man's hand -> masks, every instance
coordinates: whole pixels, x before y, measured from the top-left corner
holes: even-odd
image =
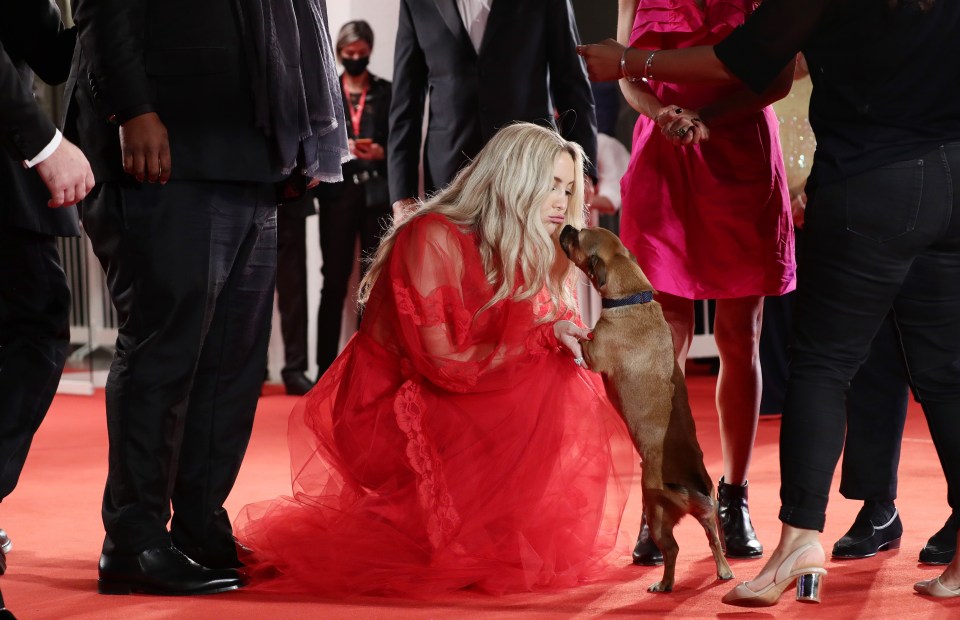
[[[167,129],[155,112],[149,112],[129,119],[122,124],[120,130],[120,139],[124,171],[132,176],[139,182],[147,181],[152,183],[157,182],[164,184],[170,180],[172,164]]]
[[[394,202],[392,208],[394,224],[396,225],[407,219],[416,209],[419,205],[419,201],[413,198],[408,198]]]
[[[51,194],[51,199],[47,202],[49,207],[70,206],[83,199],[95,185],[95,179],[89,163],[83,153],[74,145],[64,137],[60,144],[49,157],[34,167]]]

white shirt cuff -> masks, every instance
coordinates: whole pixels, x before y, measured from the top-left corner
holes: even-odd
[[[43,149],[32,159],[24,162],[24,166],[27,168],[31,168],[44,161],[52,155],[55,150],[59,147],[62,141],[63,137],[60,131],[56,130],[55,136],[53,138],[44,149]]]

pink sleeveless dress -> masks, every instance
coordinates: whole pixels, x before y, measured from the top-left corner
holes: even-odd
[[[651,119],[641,115],[635,127],[630,165],[622,181],[622,209],[621,236],[657,290],[690,299],[710,299],[781,295],[795,288],[794,238],[787,186],[775,112],[769,107],[741,119],[724,123],[710,123],[711,139],[698,146],[676,147],[669,142]],[[758,3],[747,0],[707,0],[702,10],[694,0],[640,0],[631,37],[631,46],[643,49],[667,49],[716,44],[742,22]],[[649,84],[663,104],[698,109],[736,90],[739,86],[678,85],[654,81]]]

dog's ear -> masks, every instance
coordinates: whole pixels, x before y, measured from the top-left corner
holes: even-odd
[[[590,256],[588,262],[590,269],[590,271],[595,280],[597,288],[601,288],[605,285],[607,277],[607,272],[605,262],[595,254]]]

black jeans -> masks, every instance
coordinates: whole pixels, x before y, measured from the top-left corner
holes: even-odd
[[[892,310],[901,338],[911,383],[925,413],[949,485],[955,489],[960,478],[960,195],[954,192],[954,177],[960,178],[960,143],[938,148],[920,158],[888,165],[840,182],[819,187],[811,198],[806,215],[806,243],[799,275],[791,371],[780,439],[782,521],[797,528],[822,530],[831,480],[842,450],[846,420],[845,397],[850,384],[885,316]]]
[[[106,385],[109,467],[102,512],[106,533],[105,552],[133,553],[172,542],[190,555],[235,554],[231,524],[223,505],[235,481],[250,435],[265,368],[271,320],[276,258],[276,200],[273,185],[174,181],[164,186],[102,183],[82,203],[83,222],[104,270],[120,323],[116,351]],[[166,528],[172,503],[173,517],[169,535]]]
[[[50,406],[62,373],[69,344],[69,324],[70,294],[54,237],[13,228],[0,229],[0,270],[3,280],[0,290],[0,500],[6,497],[16,486],[34,435]]]
[[[354,267],[354,251],[358,235],[360,240],[361,273],[366,273],[365,258],[372,258],[385,231],[390,213],[390,205],[366,206],[366,191],[362,184],[354,184],[348,181],[338,185],[339,192],[331,199],[321,198],[319,202],[319,224],[323,282],[318,313],[317,336],[317,354],[318,376],[323,374],[338,355],[344,303],[347,295],[349,279]]]

